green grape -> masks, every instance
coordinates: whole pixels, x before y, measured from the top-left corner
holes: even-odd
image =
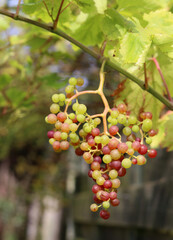
[[[110,163],[112,161],[112,157],[109,155],[107,154],[103,156],[103,162],[106,164]]]
[[[69,125],[73,123],[71,119],[67,118],[64,122],[69,124]]]
[[[61,134],[61,138],[62,140],[66,140],[68,138],[68,134],[66,132],[62,132]]]
[[[59,93],[59,101],[65,101],[66,97],[65,98],[65,94],[61,93],[60,95]]]
[[[57,94],[53,94],[52,97],[52,101],[55,103],[59,102],[59,95]]]
[[[59,112],[60,108],[60,106],[58,104],[54,103],[50,106],[50,112],[55,114]]]
[[[117,125],[118,122],[117,119],[113,118],[111,122],[112,125]]]
[[[94,140],[97,144],[100,143],[101,143],[101,137],[100,136],[96,136],[94,139]]]
[[[114,169],[113,169],[109,171],[109,176],[112,180],[113,179],[117,178],[118,174],[118,172]]]
[[[88,134],[82,129],[79,131],[79,136],[84,137]]]
[[[78,114],[77,117],[78,122],[79,122],[83,123],[85,120],[85,116],[81,114]]]
[[[59,104],[59,106],[64,106],[64,101],[60,101]]]
[[[55,139],[54,138],[50,138],[49,141],[50,144],[52,145],[55,141]]]
[[[112,117],[110,115],[107,119],[107,120],[110,124],[112,120]]]
[[[74,113],[70,113],[69,116],[70,119],[73,120],[75,119],[75,114]]]
[[[78,86],[82,86],[84,84],[84,80],[81,78],[77,78],[77,84]]]
[[[134,116],[129,116],[129,117],[128,121],[130,125],[132,124],[136,124],[137,120],[138,119]]]
[[[70,93],[74,91],[74,86],[70,85],[68,85],[65,89],[66,94],[67,93]]]
[[[65,105],[67,105],[68,103],[69,106],[72,105],[72,101],[69,102],[69,99],[67,97],[65,100]]]
[[[69,84],[72,85],[74,85],[74,87],[77,83],[77,79],[73,77],[72,76],[69,80]]]
[[[95,179],[99,179],[97,178],[101,177],[101,172],[99,170],[94,170],[92,173],[92,177]]]
[[[110,205],[109,201],[104,201],[102,204],[103,208],[107,209],[111,206]]]
[[[152,142],[152,138],[148,137],[147,139],[146,137],[146,142],[147,144],[151,144]]]
[[[70,129],[72,132],[76,132],[78,128],[78,125],[74,123],[70,124]]]
[[[79,104],[77,110],[78,113],[81,114],[85,114],[87,110],[87,107],[83,104]]]
[[[131,133],[131,128],[127,127],[124,127],[123,130],[123,134],[127,136],[129,136]]]
[[[112,125],[110,122],[108,125],[108,130]]]
[[[146,132],[149,132],[147,131],[151,130],[152,126],[152,120],[148,119],[145,119],[143,122],[142,126],[142,130]]]
[[[122,167],[126,168],[126,169],[131,167],[132,163],[130,159],[128,158],[126,158],[122,160]]]
[[[119,114],[118,110],[113,110],[111,113],[111,117],[113,118],[117,118]]]
[[[105,181],[105,178],[104,177],[100,177],[96,179],[96,183],[99,185],[103,185]]]
[[[90,133],[92,131],[92,127],[88,125],[89,126],[84,127],[84,131],[87,133]]]
[[[139,126],[138,125],[134,125],[132,128],[132,131],[136,133],[140,130]]]
[[[108,144],[110,139],[109,138],[107,135],[103,135],[102,137],[101,135],[101,143],[104,145]]]
[[[126,116],[122,114],[119,114],[118,118],[118,122],[121,124],[125,124],[126,122]]]
[[[69,136],[71,140],[76,138],[78,135],[75,133],[70,133]]]
[[[94,125],[96,126],[100,124],[101,122],[100,118],[95,118],[94,121]]]
[[[127,141],[126,143],[129,149],[132,148],[132,142],[131,141]]]
[[[73,111],[76,111],[78,107],[79,104],[77,102],[73,104],[72,107]]]
[[[79,136],[77,134],[76,137],[71,139],[72,144],[73,143],[77,143],[79,140]]]

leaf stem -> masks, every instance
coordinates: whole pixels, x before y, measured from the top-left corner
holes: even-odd
[[[147,91],[148,87],[148,79],[147,75],[146,62],[144,64],[144,70],[145,84],[145,88]]]
[[[87,47],[75,39],[68,35],[64,32],[59,29],[54,29],[50,26],[46,24],[39,22],[33,20],[19,15],[16,18],[15,14],[14,14],[2,9],[0,9],[0,14],[7,16],[15,20],[22,21],[41,28],[53,33],[54,34],[64,38],[65,39],[74,44],[90,55],[96,59],[100,62],[104,61],[103,60],[103,58],[97,53],[91,49]],[[145,89],[144,82],[140,79],[128,72],[117,64],[107,59],[106,64],[106,65],[122,74],[134,82],[142,89],[147,91],[161,102],[167,106],[170,110],[173,110],[173,103],[168,100],[168,99],[164,97],[152,88],[149,85],[147,90]]]
[[[57,26],[58,22],[61,12],[62,7],[64,2],[64,0],[62,0],[60,6],[55,20],[53,24],[53,29],[55,30]]]
[[[46,9],[48,14],[52,20],[53,23],[54,21],[52,13],[50,13],[50,12],[47,5],[45,1],[43,0],[43,3]]]
[[[17,17],[19,14],[20,7],[21,1],[22,0],[18,0],[18,4],[16,10],[15,16]]]
[[[171,103],[173,103],[173,101],[170,93],[165,79],[161,70],[159,63],[155,57],[154,57],[150,59],[154,62],[157,69],[160,75],[165,88],[167,93],[168,98]]]

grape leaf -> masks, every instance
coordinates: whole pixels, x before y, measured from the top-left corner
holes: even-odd
[[[0,75],[0,90],[1,90],[6,86],[12,81],[12,77],[8,74],[4,74]]]

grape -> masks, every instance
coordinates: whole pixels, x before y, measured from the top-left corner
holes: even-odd
[[[103,185],[104,188],[108,189],[112,187],[112,182],[110,180],[106,180]]]
[[[65,89],[65,91],[67,94],[73,92],[74,90],[74,86],[70,85],[68,85]]]
[[[65,94],[61,93],[60,95],[59,93],[59,100],[63,102],[64,102],[66,97],[65,98]]]
[[[79,131],[79,136],[84,137],[88,134],[82,129]]]
[[[73,111],[76,111],[78,107],[79,104],[77,102],[75,103],[74,103],[72,107]]]
[[[98,162],[94,162],[94,160],[91,164],[91,168],[93,171],[96,170],[100,170],[100,164]]]
[[[98,204],[102,203],[102,201],[97,198],[95,194],[93,197],[94,201]]]
[[[88,175],[91,179],[92,177],[92,173],[94,172],[90,169],[88,172]]]
[[[152,142],[152,140],[149,136],[147,139],[146,137],[146,142],[147,144],[151,144]]]
[[[109,193],[105,191],[101,191],[100,198],[102,201],[107,201],[109,198]]]
[[[77,79],[73,77],[72,76],[69,80],[69,84],[72,85],[74,85],[74,87],[77,83]]]
[[[131,148],[127,150],[127,155],[128,153],[131,157],[134,153],[134,149]]]
[[[94,121],[94,125],[96,125],[96,126],[100,124],[101,122],[100,118],[95,118]]]
[[[116,126],[111,126],[109,129],[109,133],[112,135],[116,135],[119,130],[120,129]]]
[[[118,171],[118,175],[119,177],[123,177],[126,173],[126,169],[123,167],[121,167]]]
[[[142,155],[138,155],[137,158],[137,164],[140,165],[144,165],[146,162],[146,158]]]
[[[80,146],[81,150],[86,151],[90,148],[89,147],[88,143],[84,142],[83,143],[82,142]]]
[[[83,155],[84,160],[89,160],[93,157],[92,156],[89,152],[85,152]]]
[[[69,124],[65,123],[63,123],[61,127],[61,131],[64,132],[68,133],[70,131],[70,127]]]
[[[123,130],[123,134],[127,136],[129,136],[131,133],[131,129],[128,127],[124,127]]]
[[[121,167],[121,162],[117,160],[113,161],[110,163],[109,164],[110,167],[116,170],[119,170]]]
[[[112,125],[116,125],[118,122],[118,120],[116,119],[112,119],[111,124]]]
[[[77,116],[77,120],[82,123],[85,121],[85,116],[81,114],[78,114]]]
[[[107,154],[103,156],[103,162],[107,164],[111,162],[112,158],[110,155]]]
[[[143,112],[141,113],[140,114],[140,118],[142,119],[146,119],[146,114],[147,113]]]
[[[119,143],[118,148],[119,152],[123,153],[127,153],[126,152],[128,149],[128,147],[126,143]]]
[[[107,135],[103,135],[102,137],[101,135],[101,142],[104,146],[105,145],[109,143],[109,137]]]
[[[90,209],[92,212],[96,212],[98,210],[98,206],[96,204],[92,204],[90,205]]]
[[[112,117],[110,115],[107,120],[107,121],[111,123],[112,119]]]
[[[126,112],[127,110],[127,106],[124,104],[122,103],[117,106],[119,107],[117,107],[119,112],[122,113]]]
[[[132,159],[132,164],[136,165],[137,163],[137,159],[133,158],[135,159]]]
[[[62,123],[58,121],[55,123],[55,126],[57,130],[61,129]]]
[[[88,133],[90,133],[92,131],[92,127],[89,125],[88,125],[84,127],[84,131]]]
[[[157,151],[154,149],[150,149],[148,153],[148,156],[151,158],[155,158],[157,155]]]
[[[101,177],[101,172],[98,170],[94,170],[92,173],[92,175],[93,179],[97,179],[97,178]]]
[[[103,208],[107,209],[111,206],[110,205],[109,201],[104,201],[102,205],[103,207]]]
[[[60,122],[64,122],[67,118],[66,114],[62,112],[61,112],[57,114],[57,118]]]
[[[52,145],[54,150],[58,150],[60,147],[60,142],[58,141],[54,141]]]
[[[141,155],[145,155],[147,153],[147,149],[148,150],[146,145],[142,144],[139,149],[138,151]]]
[[[53,94],[52,97],[52,101],[55,103],[59,102],[59,95],[57,94]]]
[[[121,124],[125,124],[126,122],[126,116],[122,114],[119,114],[118,118],[118,122]]]
[[[49,141],[50,144],[52,145],[55,141],[55,139],[54,138],[50,138]]]
[[[64,141],[60,142],[60,148],[63,150],[67,150],[69,147],[70,146],[68,141]]]
[[[152,126],[152,121],[149,119],[145,119],[143,122],[142,126],[142,130],[145,132],[149,132],[147,131],[151,130]]]
[[[82,148],[79,147],[75,149],[75,154],[79,156],[81,156],[85,153],[80,149]]]
[[[75,115],[76,116],[74,113],[70,113],[69,116],[69,117],[71,120],[75,119]]]
[[[111,151],[107,145],[103,147],[102,150],[103,154],[105,155],[106,154],[110,154],[110,150]]]
[[[118,146],[119,142],[116,138],[114,138],[110,140],[108,144],[109,149],[113,150],[114,149]]]
[[[113,200],[117,198],[117,193],[115,192],[110,192],[109,197],[110,195],[110,200]]]
[[[70,119],[68,118],[63,122],[68,124],[69,124],[69,125],[73,123],[74,122]]]
[[[146,119],[152,119],[152,113],[150,112],[146,112],[145,115]]]
[[[130,150],[131,147],[132,149],[132,142],[128,141],[127,140],[126,144]]]
[[[117,160],[121,157],[121,153],[116,149],[115,149],[111,151],[110,154],[113,160]]]
[[[140,130],[139,126],[138,125],[134,125],[132,128],[132,131],[136,133]]]
[[[56,131],[55,133],[54,131],[54,138],[59,141],[61,140],[61,132],[60,131]]]
[[[93,184],[92,191],[94,193],[96,193],[102,189],[99,185],[95,184],[94,186]]]
[[[102,161],[102,160],[100,156],[94,156],[94,161],[100,163],[101,165]]]
[[[110,201],[111,205],[114,206],[118,206],[120,203],[121,202],[117,199],[114,199]]]
[[[88,145],[92,147],[93,145],[94,147],[95,143],[94,139],[89,139],[88,141]]]
[[[112,111],[111,112],[111,117],[113,118],[117,118],[119,114],[118,110],[114,110]]]
[[[77,84],[78,86],[82,86],[84,84],[84,80],[81,78],[77,78]]]
[[[119,188],[121,183],[119,179],[117,178],[115,179],[113,179],[111,180],[112,184],[112,188]]]
[[[112,170],[110,170],[109,173],[110,178],[113,179],[117,178],[118,174],[118,172],[114,169]]]
[[[106,180],[102,177],[100,177],[96,179],[96,183],[99,185],[103,185],[105,181]]]
[[[62,132],[61,134],[61,138],[62,140],[66,140],[68,138],[68,134],[66,132]]]
[[[79,104],[77,109],[78,113],[83,114],[85,114],[87,110],[87,107],[83,104]]]
[[[97,128],[93,128],[91,132],[92,135],[94,136],[98,136],[100,134],[100,130]]]
[[[78,125],[74,123],[72,123],[69,127],[70,131],[75,132],[77,131],[78,127]]]
[[[131,125],[136,124],[137,120],[137,118],[136,117],[131,115],[130,117],[129,115],[128,121],[130,125],[133,124]]]
[[[47,119],[48,123],[53,124],[55,124],[57,120],[57,116],[54,114],[49,114],[47,117]]]
[[[96,136],[94,139],[95,142],[97,143],[101,143],[101,137],[100,136]]]
[[[110,217],[110,213],[109,212],[105,210],[101,210],[100,213],[100,217],[104,219],[108,219]]]
[[[135,134],[131,134],[127,137],[127,141],[128,141],[132,142],[136,140],[136,138]]]
[[[124,158],[126,159],[123,159],[122,163],[122,167],[126,168],[126,169],[131,167],[132,163],[130,159],[128,158]]]
[[[152,129],[148,132],[149,136],[151,136],[152,137],[156,135],[158,133],[154,130]]]
[[[47,134],[48,138],[53,138],[54,134],[54,131],[48,131]]]
[[[64,106],[64,101],[60,101],[59,104],[59,106]]]
[[[50,106],[50,112],[55,114],[59,112],[60,108],[58,104],[54,103]]]

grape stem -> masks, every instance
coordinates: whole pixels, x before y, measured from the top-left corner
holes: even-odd
[[[104,85],[105,77],[104,67],[106,62],[106,59],[104,59],[101,66],[100,73],[100,81],[99,86],[97,90],[88,90],[80,92],[76,91],[76,94],[71,97],[68,101],[64,112],[67,113],[68,108],[71,101],[77,98],[78,96],[88,94],[96,94],[100,95],[101,98],[103,102],[105,108],[104,109],[103,113],[90,116],[89,118],[102,117],[103,120],[104,134],[108,134],[107,123],[106,116],[107,118],[107,113],[111,110],[109,106],[108,102],[104,94],[103,89]]]

